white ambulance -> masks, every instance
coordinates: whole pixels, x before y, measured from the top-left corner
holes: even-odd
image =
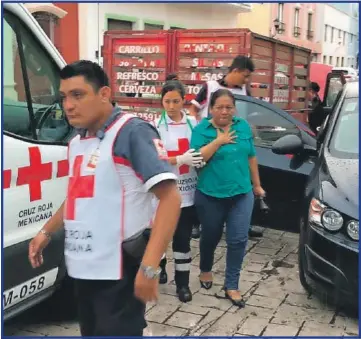
[[[57,233],[44,253],[44,263],[39,269],[33,269],[28,260],[28,245],[30,240],[56,211],[64,200],[66,192],[68,170],[66,145],[73,132],[66,119],[58,103],[59,70],[65,66],[65,62],[34,18],[21,3],[3,3],[3,9],[3,104],[3,151],[3,206],[2,232],[3,240],[3,299],[4,319],[6,320],[50,296],[61,283],[65,275],[65,269],[63,253],[63,232]]]

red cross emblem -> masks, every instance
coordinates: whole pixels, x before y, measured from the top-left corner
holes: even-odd
[[[10,187],[11,181],[11,170],[4,170],[3,173],[3,188],[6,189]]]
[[[58,166],[57,174],[57,178],[68,176],[69,168],[69,164],[67,159],[65,159],[57,162]]]
[[[22,167],[18,169],[17,186],[25,185],[29,185],[30,197],[30,201],[42,200],[42,195],[41,182],[47,180],[52,180],[52,163],[42,163],[41,159],[41,155],[40,151],[38,147],[29,147],[29,152],[30,166]]]
[[[83,155],[77,155],[74,161],[73,172],[73,176],[69,178],[67,200],[66,198],[65,219],[70,220],[75,220],[75,205],[76,199],[83,198],[90,198],[94,196],[94,188],[95,176],[93,175],[80,176],[82,161],[83,163]]]
[[[168,157],[176,157],[176,156],[184,154],[185,152],[189,150],[190,146],[189,141],[187,138],[183,138],[178,140],[178,150],[174,151],[167,151]],[[181,175],[184,174],[189,173],[189,166],[187,165],[183,165],[179,167],[179,172]]]

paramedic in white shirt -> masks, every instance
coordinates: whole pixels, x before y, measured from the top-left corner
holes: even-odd
[[[190,109],[190,114],[194,116],[198,119],[207,118],[209,115],[209,107],[210,99],[213,93],[222,88],[227,89],[236,95],[244,95],[251,96],[249,85],[251,74],[254,72],[255,68],[253,61],[248,57],[239,54],[233,61],[227,74],[222,79],[209,81],[204,84],[196,97],[192,102]],[[249,233],[249,237],[261,237],[263,233],[251,228],[250,226]],[[194,235],[199,235],[199,227],[193,230]]]
[[[83,60],[68,65],[61,70],[60,96],[62,105],[70,124],[78,130],[68,147],[69,179],[67,198],[59,209],[29,244],[29,259],[34,269],[43,263],[42,252],[49,242],[53,233],[61,228],[65,227],[65,258],[68,275],[73,279],[77,298],[81,336],[142,336],[145,326],[145,303],[157,299],[160,269],[159,262],[173,236],[180,212],[181,199],[177,185],[177,178],[168,162],[163,159],[166,154],[157,131],[153,126],[131,114],[124,114],[110,102],[111,94],[108,77],[100,66],[90,61]],[[155,196],[159,201],[155,217],[153,203]],[[151,233],[149,227],[154,217]]]
[[[194,215],[195,219],[193,223],[192,233],[191,238],[196,239],[200,238],[200,224],[197,213]],[[165,255],[162,259],[161,264],[162,271],[160,277],[160,284],[166,284],[168,279],[167,274],[165,268],[167,261]],[[175,73],[171,73],[167,75],[166,80],[166,81],[175,80],[179,80],[177,74]]]
[[[201,168],[204,164],[201,154],[189,149],[189,147],[192,131],[197,122],[194,117],[189,117],[182,111],[185,97],[185,90],[182,84],[177,80],[166,81],[161,92],[162,103],[164,110],[160,118],[156,119],[154,123],[160,135],[168,155],[168,162],[173,166],[174,170],[178,177],[178,185],[182,198],[181,213],[174,237],[172,246],[175,265],[175,274],[176,292],[180,301],[184,302],[188,302],[192,300],[192,294],[189,288],[189,280],[191,264],[191,251],[190,246],[192,227],[196,218],[195,216],[196,212],[194,204],[194,197],[197,181],[197,174],[195,168]],[[166,260],[165,255],[161,262],[162,273],[161,274],[161,283],[165,283],[167,275],[165,270]]]

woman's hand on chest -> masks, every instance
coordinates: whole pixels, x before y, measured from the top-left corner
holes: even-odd
[[[217,135],[216,136],[216,140],[219,144],[223,146],[225,145],[236,144],[237,142],[237,135],[236,131],[230,128],[226,130],[217,129],[216,131]]]
[[[228,158],[226,159],[238,158],[242,156],[243,155],[248,155],[250,146],[248,138],[247,139],[245,135],[239,134],[237,137],[236,142],[227,144],[223,144],[217,151],[215,155],[220,158]]]

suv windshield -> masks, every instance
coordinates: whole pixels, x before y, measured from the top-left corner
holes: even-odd
[[[358,159],[359,149],[359,97],[355,98],[346,98],[343,103],[341,110],[337,118],[337,121],[331,138],[330,147],[330,153],[334,156],[340,158],[347,158]]]

